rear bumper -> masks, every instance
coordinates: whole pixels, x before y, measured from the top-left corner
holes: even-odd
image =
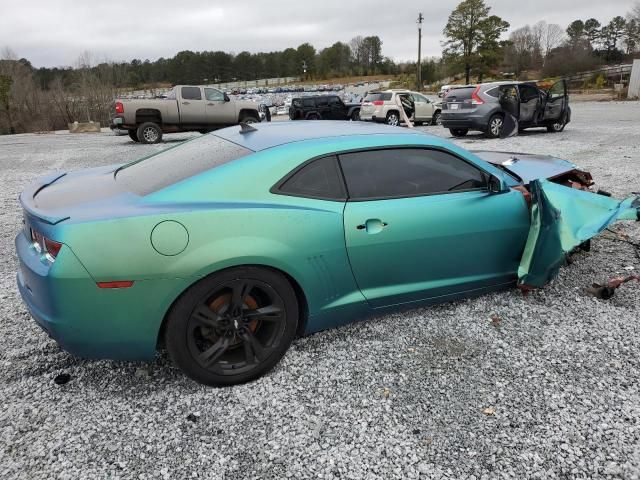
[[[455,129],[486,130],[488,122],[488,118],[483,115],[466,115],[445,113],[447,112],[442,110],[441,115],[442,125],[444,128]]]
[[[385,122],[386,118],[384,117],[377,116],[374,114],[372,115],[360,115],[360,120],[365,121],[369,121],[378,123],[382,123]]]
[[[69,247],[64,244],[54,263],[48,262],[34,249],[23,229],[16,238],[15,243],[20,268],[17,274],[17,286],[23,300],[35,321],[65,350],[73,355],[86,358],[99,358],[121,360],[151,360],[155,354],[158,332],[164,313],[160,314],[153,306],[138,307],[141,298],[153,298],[154,293],[164,297],[161,291],[149,292],[148,287],[153,289],[155,282],[140,282],[129,289],[100,289]]]

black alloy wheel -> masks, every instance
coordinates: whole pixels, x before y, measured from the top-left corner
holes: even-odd
[[[187,291],[174,307],[169,315],[166,333],[166,344],[173,361],[189,376],[202,384],[219,386],[243,383],[263,375],[281,359],[295,337],[298,318],[298,306],[296,296],[289,282],[281,275],[271,270],[254,267],[243,267],[228,270],[206,278]]]

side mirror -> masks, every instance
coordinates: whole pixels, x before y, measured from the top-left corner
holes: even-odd
[[[229,102],[230,100],[229,95],[228,97],[227,93],[224,93],[224,100],[225,102]]]
[[[492,175],[489,178],[487,186],[488,189],[491,194],[498,194],[506,192],[507,191],[502,188],[502,185],[500,179]]]

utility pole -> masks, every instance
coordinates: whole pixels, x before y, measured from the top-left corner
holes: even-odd
[[[422,87],[421,64],[421,27],[424,17],[420,12],[417,20],[418,26],[418,51],[417,72],[416,79],[417,87],[417,91],[421,91]]]

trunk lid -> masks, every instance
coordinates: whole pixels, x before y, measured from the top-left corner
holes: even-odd
[[[114,172],[119,165],[114,165],[68,173],[58,172],[41,178],[24,189],[20,196],[21,205],[27,214],[51,225],[55,225],[71,218],[95,217],[101,211],[119,202],[115,199],[126,193],[122,185],[114,181]]]

